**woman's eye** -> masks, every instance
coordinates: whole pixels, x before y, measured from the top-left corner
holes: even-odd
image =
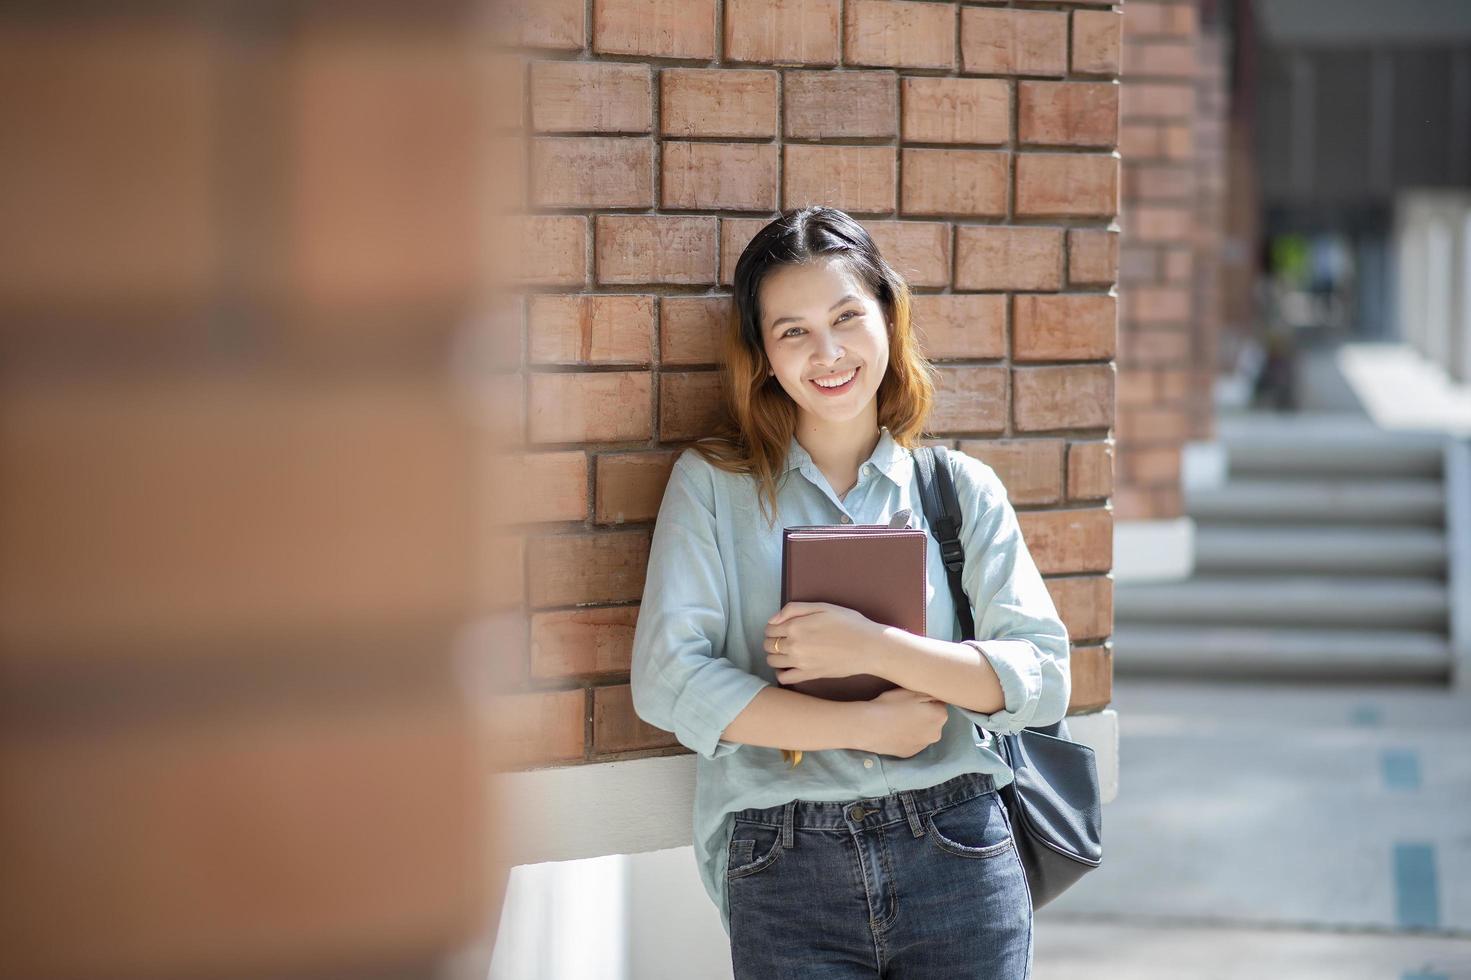
[[[848,310],[838,318],[840,323],[844,319],[850,315],[855,316],[859,316],[858,311]]]
[[[783,337],[791,336],[793,331],[802,329],[800,328],[794,327],[789,329],[783,333]]]

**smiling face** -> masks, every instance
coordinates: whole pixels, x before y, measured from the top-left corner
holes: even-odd
[[[848,422],[869,411],[888,366],[889,344],[886,319],[882,307],[839,258],[826,258],[816,262],[778,267],[762,279],[758,294],[764,348],[778,382],[798,406],[801,425]]]

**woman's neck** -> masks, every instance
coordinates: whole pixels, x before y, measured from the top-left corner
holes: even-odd
[[[857,472],[859,466],[872,455],[881,437],[881,432],[877,424],[876,412],[870,411],[844,423],[814,422],[809,418],[799,419],[796,434],[797,441],[808,453],[817,467],[825,474],[841,474],[843,479],[848,479]]]

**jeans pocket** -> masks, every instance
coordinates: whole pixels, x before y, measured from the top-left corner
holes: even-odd
[[[780,857],[783,850],[780,839],[781,828],[735,820],[728,850],[726,875],[727,879],[745,877],[762,871],[769,867]]]
[[[1005,853],[1013,844],[1011,832],[998,791],[992,790],[964,801],[946,806],[928,814],[925,823],[932,842],[943,851],[956,856],[972,858],[989,858]]]

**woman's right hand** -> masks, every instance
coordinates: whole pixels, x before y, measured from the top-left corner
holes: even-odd
[[[865,743],[862,750],[892,756],[911,757],[938,740],[948,717],[948,704],[923,693],[896,686],[865,702],[866,710],[861,737]]]

